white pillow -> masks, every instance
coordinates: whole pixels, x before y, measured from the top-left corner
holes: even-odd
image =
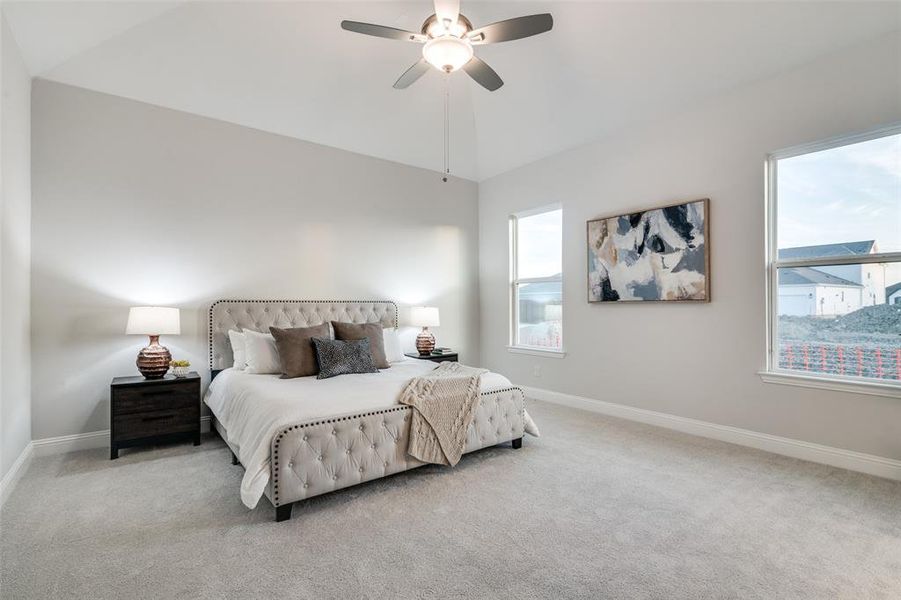
[[[245,370],[246,364],[245,338],[244,333],[233,330],[229,330],[228,335],[233,354],[234,360],[233,368],[237,370]]]
[[[245,373],[261,374],[281,373],[279,356],[274,338],[271,334],[267,334],[245,329],[244,334],[246,367]]]
[[[405,360],[405,356],[401,350],[400,343],[397,331],[395,328],[383,328],[383,339],[386,358],[389,363],[399,362]]]

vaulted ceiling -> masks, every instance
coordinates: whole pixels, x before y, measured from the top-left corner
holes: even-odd
[[[391,88],[395,79],[420,56],[420,45],[353,34],[339,29],[341,19],[364,21],[417,31],[433,8],[428,0],[411,2],[4,2],[3,10],[32,75],[420,167],[440,170],[443,162],[443,84],[441,74],[434,70],[405,91]],[[496,69],[506,83],[498,92],[487,92],[459,71],[450,77],[452,173],[464,178],[480,180],[589,141],[639,121],[657,119],[735,87],[787,70],[823,55],[901,29],[901,5],[894,2],[524,2],[463,0],[461,10],[476,26],[524,14],[552,12],[556,24],[551,32],[527,39],[477,48],[477,54]]]

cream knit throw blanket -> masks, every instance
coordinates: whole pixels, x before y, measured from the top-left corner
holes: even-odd
[[[428,375],[412,379],[401,394],[400,403],[413,407],[408,454],[424,462],[454,466],[460,459],[465,446],[467,433],[480,399],[480,378],[486,370],[466,366],[455,362],[444,362]]]

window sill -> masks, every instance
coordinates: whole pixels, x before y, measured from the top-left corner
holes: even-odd
[[[893,383],[884,383],[865,381],[848,380],[776,371],[760,371],[758,374],[763,382],[768,383],[845,392],[898,398],[901,397],[901,386]]]
[[[560,359],[565,358],[566,352],[562,350],[551,350],[538,348],[519,346],[508,346],[507,348],[509,352],[514,353],[551,358]]]

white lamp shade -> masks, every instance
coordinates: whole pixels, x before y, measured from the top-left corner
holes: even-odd
[[[126,334],[159,335],[175,335],[180,334],[180,318],[179,309],[163,307],[131,307],[129,311]]]
[[[437,307],[411,307],[410,312],[410,323],[414,326],[429,327],[434,326],[436,327],[440,325],[439,316],[439,311]]]

